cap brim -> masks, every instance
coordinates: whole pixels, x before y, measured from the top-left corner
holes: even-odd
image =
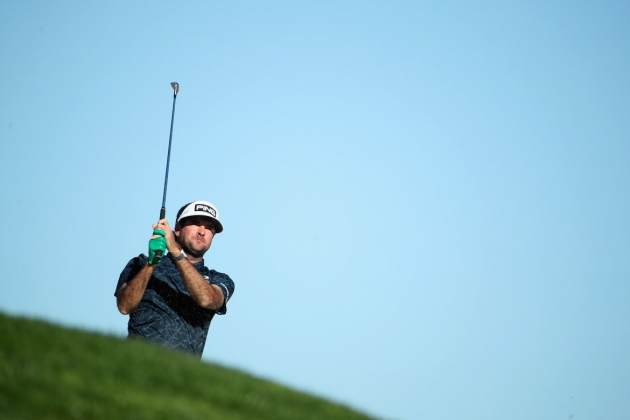
[[[178,219],[177,223],[181,223],[183,219],[184,220],[191,217],[204,217],[210,219],[214,222],[216,230],[215,231],[216,234],[221,233],[223,230],[223,226],[221,222],[217,219],[210,216],[204,215],[192,214],[192,215],[181,217]]]

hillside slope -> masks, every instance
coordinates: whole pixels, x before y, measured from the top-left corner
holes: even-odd
[[[243,373],[216,365],[202,362],[192,357],[138,342],[56,326],[42,321],[12,317],[0,313],[0,417],[5,420],[58,419],[179,419],[368,419],[369,417],[343,406],[331,403]]]

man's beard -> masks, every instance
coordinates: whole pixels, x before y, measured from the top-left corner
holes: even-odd
[[[195,250],[191,248],[188,244],[183,241],[180,244],[186,255],[192,256],[194,258],[202,258],[205,253],[207,250],[206,248],[202,251]]]

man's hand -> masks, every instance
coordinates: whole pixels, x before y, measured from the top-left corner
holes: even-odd
[[[151,265],[157,264],[160,261],[156,261],[155,257],[156,251],[161,251],[163,255],[164,251],[165,252],[167,244],[167,240],[165,238],[166,233],[163,230],[155,229],[155,224],[153,234],[149,241],[149,257],[148,264]]]
[[[177,242],[175,235],[167,220],[168,219],[161,219],[158,223],[153,225],[153,229],[162,231],[164,233],[164,237],[166,241],[166,248],[169,253],[173,253],[178,256],[181,248]]]

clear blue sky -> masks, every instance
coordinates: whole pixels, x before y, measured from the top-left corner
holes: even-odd
[[[630,3],[619,1],[480,1],[155,2],[11,1],[3,4],[0,16],[0,140],[0,215],[6,232],[0,250],[4,264],[0,310],[121,336],[125,335],[127,318],[117,312],[113,295],[119,273],[130,258],[144,252],[161,204],[172,100],[171,80],[179,82],[167,205],[169,219],[183,203],[202,198],[217,205],[225,227],[207,257],[207,266],[231,275],[237,286],[226,316],[214,319],[203,360],[222,363],[392,419],[630,419],[630,106]]]

